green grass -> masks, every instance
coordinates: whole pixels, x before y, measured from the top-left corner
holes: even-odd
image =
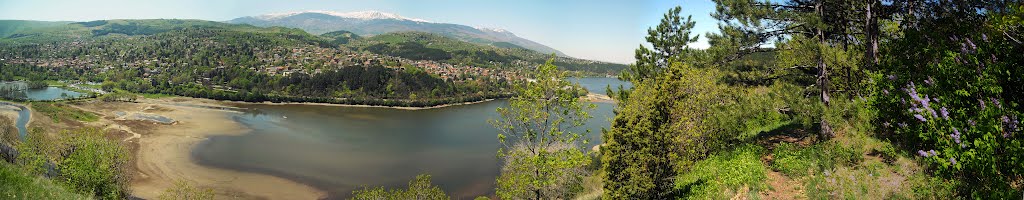
[[[102,89],[101,85],[99,84],[80,84],[78,85],[85,88],[96,89]]]
[[[0,161],[0,199],[92,199],[83,195],[74,193],[67,189],[60,186],[49,179],[27,174],[21,171],[13,165]]]
[[[145,98],[153,99],[162,98],[173,97],[177,97],[177,95],[165,94],[154,93],[154,94],[147,93],[146,93],[139,94]]]
[[[767,188],[767,167],[761,162],[760,158],[764,150],[760,147],[751,145],[738,148],[732,151],[723,153],[698,162],[689,171],[678,176],[675,184],[677,189],[691,199],[729,199],[744,187],[749,187],[748,197],[756,198],[759,191]]]
[[[51,118],[55,123],[59,123],[63,120],[72,120],[84,122],[93,122],[98,120],[99,116],[93,113],[77,109],[66,105],[62,103],[51,103],[37,102],[31,104],[32,108],[36,111],[42,113],[47,116]]]
[[[930,175],[911,155],[898,151],[891,143],[861,134],[850,134],[806,147],[802,147],[787,143],[781,143],[772,151],[773,157],[771,168],[803,183],[806,196],[812,199],[942,199],[954,196],[955,183]]]
[[[68,84],[64,82],[53,80],[47,80],[43,82],[47,83],[49,86],[54,87],[66,87]]]
[[[773,160],[771,165],[772,169],[790,176],[802,176],[810,173],[819,172],[834,168],[837,166],[848,166],[857,163],[863,159],[862,155],[862,151],[857,148],[840,144],[836,141],[829,141],[803,148],[790,143],[780,143],[773,151]]]

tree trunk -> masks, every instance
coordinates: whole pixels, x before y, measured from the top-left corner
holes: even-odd
[[[534,190],[535,196],[535,200],[541,200],[541,187],[537,186],[535,186]],[[534,179],[539,179],[540,177],[539,168],[535,168],[535,175]],[[542,157],[543,159],[543,155],[541,155]]]
[[[830,81],[828,74],[827,64],[825,62],[825,56],[824,47],[827,45],[822,27],[816,27],[816,34],[819,41],[817,64],[819,69],[817,83],[819,86],[821,95],[820,96],[821,100],[825,107],[824,109],[828,110],[830,106],[830,102],[829,89],[828,85]],[[832,131],[824,115],[825,115],[824,110],[820,120],[820,133],[819,137],[823,139],[832,137]],[[815,9],[819,17],[824,18],[823,7],[822,3],[820,1],[816,3]]]
[[[867,0],[868,2],[865,9],[865,35],[868,41],[867,44],[868,45],[865,52],[865,56],[867,65],[867,70],[874,70],[879,62],[879,27],[876,15],[878,11],[875,9],[875,5],[878,3],[877,0]]]

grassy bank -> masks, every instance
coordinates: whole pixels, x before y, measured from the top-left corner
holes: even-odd
[[[24,173],[16,167],[5,162],[0,162],[0,191],[0,199],[52,199],[56,200],[75,199],[92,199],[87,196],[75,193],[63,187],[48,179]]]
[[[98,120],[99,116],[93,113],[77,109],[69,106],[63,103],[55,103],[39,102],[31,103],[31,107],[36,111],[42,113],[52,119],[55,123],[59,123],[63,120],[69,120],[87,122],[93,122]]]

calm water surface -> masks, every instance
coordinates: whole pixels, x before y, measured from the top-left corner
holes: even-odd
[[[304,105],[241,105],[255,111],[233,116],[234,120],[252,129],[250,133],[238,136],[216,136],[197,145],[192,154],[195,160],[204,165],[274,175],[305,183],[329,192],[332,198],[346,198],[359,186],[403,186],[418,174],[431,174],[434,182],[455,198],[467,198],[492,194],[499,167],[496,151],[499,145],[496,138],[497,131],[486,120],[497,118],[495,108],[507,105],[507,101],[497,100],[478,104],[423,110],[412,110]],[[590,139],[587,148],[600,142],[600,130],[609,126],[614,104],[599,103],[586,127],[592,131],[585,136]],[[585,77],[581,82],[620,84],[616,79],[594,80]]]
[[[70,98],[74,98],[83,96],[87,94],[85,94],[73,91],[58,87],[45,87],[47,88],[35,89],[28,89],[22,90],[23,96],[29,100],[36,101],[41,101],[56,100]],[[14,82],[0,82],[0,87],[8,87],[12,86],[21,88],[25,88],[27,85],[23,82],[16,81]]]
[[[30,110],[23,106],[18,104],[14,104],[6,102],[0,102],[0,105],[8,105],[16,107],[20,109],[18,112],[18,117],[16,120],[15,125],[19,132],[19,136],[23,141],[26,137],[27,131],[27,124],[31,116]]]

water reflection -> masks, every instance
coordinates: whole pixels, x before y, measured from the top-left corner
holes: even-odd
[[[327,191],[335,198],[345,198],[360,186],[402,186],[418,174],[432,174],[434,182],[458,199],[492,194],[499,168],[496,153],[498,147],[497,130],[485,121],[499,117],[494,110],[509,103],[504,99],[476,104],[423,110],[405,110],[381,108],[304,105],[242,105],[244,112],[233,116],[234,120],[253,130],[249,133],[238,136],[216,136],[201,143],[193,150],[193,156],[200,164],[245,171],[270,174],[306,183]],[[599,103],[585,127],[592,132],[584,136],[591,141],[587,147],[600,143],[600,129],[608,127],[614,104]]]

